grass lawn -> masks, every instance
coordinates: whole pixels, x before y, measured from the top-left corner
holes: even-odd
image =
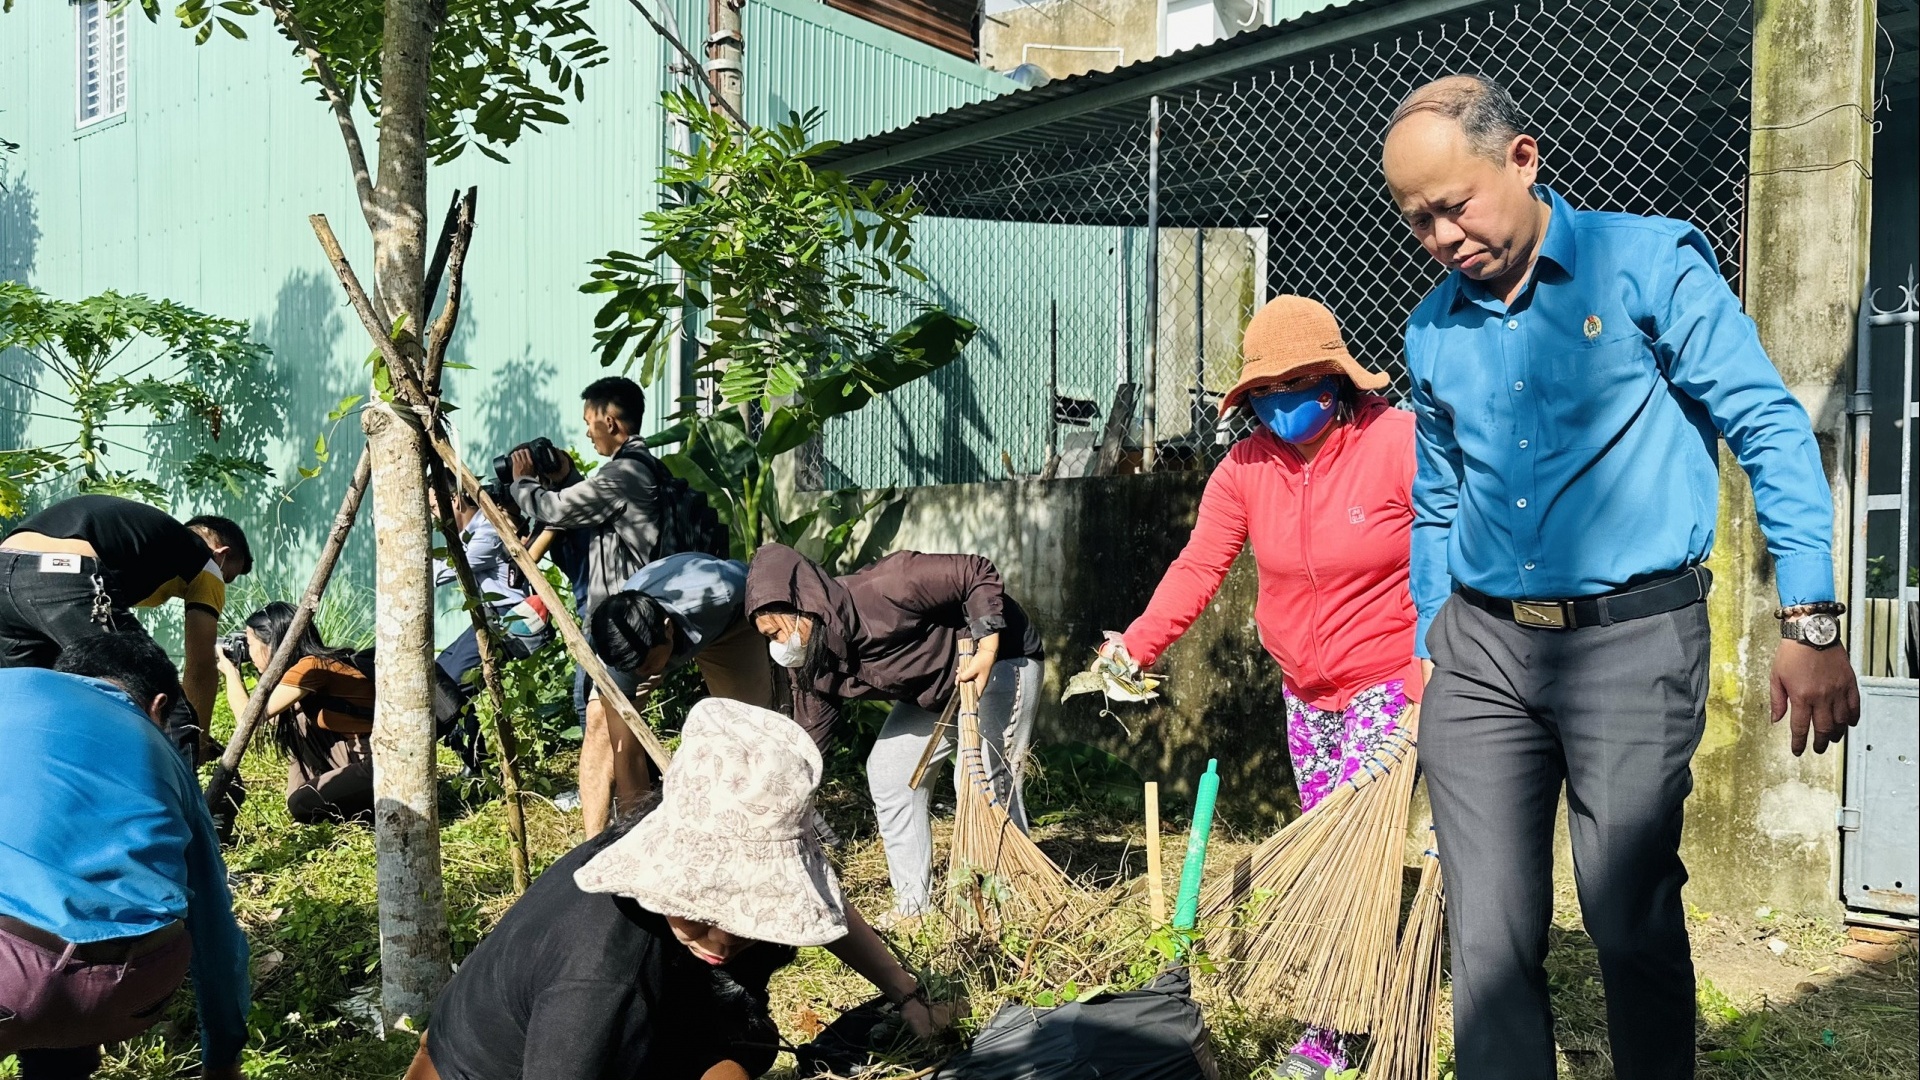
[[[414,1051],[410,1036],[378,1037],[369,998],[377,984],[373,844],[364,827],[294,825],[279,800],[284,769],[266,749],[256,749],[243,769],[252,792],[229,863],[240,916],[254,947],[254,1033],[244,1064],[246,1076],[279,1080],[394,1080]],[[1911,950],[1895,962],[1874,967],[1837,955],[1846,938],[1836,926],[1760,913],[1693,913],[1694,948],[1699,976],[1701,1077],[1734,1080],[1843,1077],[1853,1080],[1910,1080],[1920,1073],[1915,959]],[[995,940],[967,933],[936,917],[895,942],[909,964],[967,988],[977,1027],[998,1001],[1068,995],[1150,972],[1139,877],[1144,868],[1142,825],[1117,813],[1084,807],[1084,793],[1038,784],[1037,835],[1054,858],[1107,889],[1105,916],[1068,925],[1014,927]],[[499,802],[467,802],[448,785],[443,796],[443,854],[455,956],[465,955],[508,905],[510,888],[504,818]],[[1554,932],[1551,968],[1563,1077],[1590,1080],[1611,1077],[1597,958],[1566,891]],[[843,1009],[872,996],[869,986],[821,950],[810,949],[773,981],[773,1012],[789,1040],[802,1042]],[[849,845],[837,855],[851,898],[872,916],[888,908],[885,866],[860,784],[831,780],[822,803]],[[1224,997],[1216,978],[1199,978],[1225,1080],[1254,1080],[1295,1032],[1284,1019],[1251,1015]],[[101,1076],[113,1080],[190,1076],[198,1058],[190,1007],[183,999],[155,1032],[113,1050]],[[546,866],[580,840],[578,813],[560,813],[545,796],[571,787],[567,760],[556,758],[530,776],[529,824],[536,866]],[[1217,871],[1257,837],[1219,837],[1208,864]],[[1170,892],[1185,848],[1183,833],[1164,839]],[[1441,1075],[1449,1077],[1446,1000],[1442,997]],[[17,1076],[16,1064],[0,1060],[0,1078]],[[785,1056],[773,1076],[790,1076]]]

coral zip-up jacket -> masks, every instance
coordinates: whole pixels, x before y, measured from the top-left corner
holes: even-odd
[[[1409,697],[1418,700],[1423,683],[1414,650],[1415,613],[1409,586],[1411,486],[1415,471],[1414,416],[1372,396],[1364,397],[1353,422],[1337,426],[1311,462],[1264,428],[1235,445],[1209,479],[1190,539],[1157,588],[1146,610],[1123,635],[1129,654],[1143,665],[1153,663],[1193,622],[1212,599],[1244,545],[1251,540],[1259,577],[1256,617],[1263,645],[1280,665],[1287,689],[1316,708],[1341,710],[1363,689],[1403,677]]]

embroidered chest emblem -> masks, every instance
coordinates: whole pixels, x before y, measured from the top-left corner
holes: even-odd
[[[1349,508],[1348,515],[1348,519],[1351,524],[1362,524],[1365,520],[1365,513],[1363,508],[1359,506],[1354,506]]]
[[[1598,315],[1591,314],[1584,319],[1583,330],[1584,336],[1590,341],[1595,339],[1602,333],[1603,327],[1602,321]]]

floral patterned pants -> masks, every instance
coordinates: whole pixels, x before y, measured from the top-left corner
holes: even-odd
[[[1396,679],[1362,690],[1343,710],[1324,710],[1313,707],[1288,690],[1284,692],[1288,716],[1289,749],[1303,810],[1311,810],[1342,781],[1351,777],[1392,731],[1411,705],[1402,680]]]

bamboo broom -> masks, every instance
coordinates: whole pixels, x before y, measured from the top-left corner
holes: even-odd
[[[1065,875],[1012,820],[993,789],[986,766],[979,727],[977,695],[969,684],[962,684],[959,709],[957,767],[961,773],[950,857],[950,881],[964,886],[952,892],[971,894],[970,903],[979,919],[986,922],[986,900],[1009,901],[1016,907],[1036,911],[1051,910],[1067,902],[1072,892]]]
[[[1367,1074],[1369,1080],[1433,1080],[1435,1073],[1435,1040],[1441,967],[1444,888],[1436,851],[1427,850],[1416,895],[1401,937],[1391,978],[1383,990],[1370,1047]]]
[[[1350,1033],[1371,1031],[1382,989],[1392,972],[1402,882],[1401,861],[1415,770],[1417,710],[1412,710],[1356,775],[1243,862],[1212,895],[1208,914],[1221,915],[1250,900],[1260,901],[1239,933],[1230,937],[1227,953],[1235,962],[1230,977],[1239,996],[1249,1002],[1273,1007],[1301,1021]]]

